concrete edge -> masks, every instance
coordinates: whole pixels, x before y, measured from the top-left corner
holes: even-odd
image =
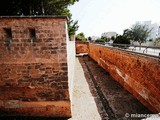
[[[80,53],[75,55],[77,56],[75,57],[80,57],[88,55],[88,53]]]

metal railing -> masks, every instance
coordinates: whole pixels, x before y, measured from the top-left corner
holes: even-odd
[[[108,43],[96,43],[94,44],[102,45],[108,47],[106,46],[118,49],[129,52],[133,52],[139,54],[147,55],[148,56],[155,57],[160,59],[160,47],[158,46],[151,46],[137,45],[123,44]],[[155,54],[157,55],[155,55],[148,53],[147,54],[148,50],[148,49],[152,50],[151,49],[156,51],[156,50],[159,52]],[[139,50],[136,49],[139,48]]]

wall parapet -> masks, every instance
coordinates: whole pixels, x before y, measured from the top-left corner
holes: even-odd
[[[111,49],[111,48],[99,45],[91,44],[88,45],[89,52],[89,56],[94,60],[103,68],[108,72],[110,73],[113,78],[117,81],[126,89],[136,97],[142,103],[152,111],[155,113],[159,113],[160,111],[160,95],[159,97],[160,91],[160,64],[158,60],[158,58],[154,58],[138,54],[132,53],[127,52],[115,49]]]

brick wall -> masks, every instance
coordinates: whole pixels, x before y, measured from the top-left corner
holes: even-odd
[[[88,42],[84,42],[76,41],[76,53],[89,53],[89,46],[88,48],[89,43]]]
[[[67,61],[66,38],[67,36],[66,31],[66,22],[67,22],[65,17],[1,17],[0,20],[0,67],[0,105],[0,109],[7,112],[8,116],[9,115],[42,116],[63,117],[71,117],[70,106],[70,102],[68,84],[68,65]],[[37,112],[40,111],[40,113]]]
[[[124,87],[130,92],[147,107],[152,111],[159,114],[160,110],[160,64],[158,60],[158,59],[151,58],[149,57],[131,53],[129,53],[111,48],[109,48],[92,44],[89,44],[89,56],[95,60],[102,67],[112,75],[112,77],[116,80]]]

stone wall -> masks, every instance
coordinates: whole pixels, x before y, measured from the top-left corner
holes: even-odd
[[[93,59],[102,67],[108,72],[112,75],[112,77],[116,80],[131,93],[147,107],[152,111],[159,114],[160,110],[160,64],[159,60],[149,57],[136,54],[130,53],[112,48],[108,48],[104,46],[95,45],[93,44],[89,44],[89,56]]]
[[[31,116],[41,116],[64,117],[71,117],[70,105],[70,101],[68,85],[68,74],[67,51],[66,47],[67,41],[67,31],[66,25],[67,21],[66,17],[1,17],[0,20],[0,67],[0,106],[0,110],[6,111],[6,115]]]

